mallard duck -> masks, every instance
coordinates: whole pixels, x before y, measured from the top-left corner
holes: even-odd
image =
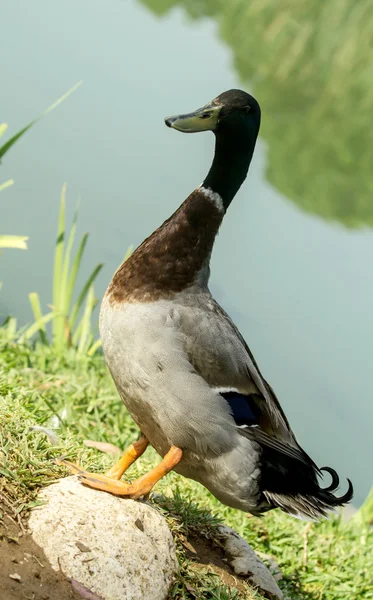
[[[318,518],[351,500],[354,488],[348,479],[348,491],[341,498],[333,495],[339,483],[337,472],[327,467],[320,469],[299,445],[274,392],[262,375],[249,347],[228,315],[212,296],[208,287],[210,271],[209,264],[214,242],[226,211],[247,175],[259,131],[261,115],[259,104],[250,94],[230,89],[193,113],[165,118],[167,127],[186,133],[213,131],[216,139],[215,153],[211,167],[202,184],[190,194],[173,215],[151,234],[117,270],[105,294],[100,311],[100,332],[105,359],[120,396],[141,431],[141,436],[126,451],[120,461],[104,475],[85,472],[79,467],[70,466],[84,484],[122,496],[136,498],[148,494],[156,482],[172,469],[184,476],[198,481],[224,504],[257,515],[274,507],[301,518]],[[124,472],[145,450],[150,443],[163,458],[158,466],[132,483],[119,481]],[[331,475],[332,483],[322,489],[318,479],[324,470]]]

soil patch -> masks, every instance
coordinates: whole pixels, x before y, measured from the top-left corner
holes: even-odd
[[[208,567],[219,576],[220,580],[229,588],[235,588],[240,592],[244,594],[248,594],[248,589],[243,580],[235,575],[233,570],[227,561],[226,554],[220,545],[216,541],[195,535],[189,535],[188,539],[183,542],[187,558],[193,562],[196,569],[204,569]]]
[[[17,523],[7,506],[0,499],[0,596],[2,600],[81,600],[81,595],[75,592],[71,584],[64,575],[53,570],[45,556],[43,550],[34,542],[21,523]]]

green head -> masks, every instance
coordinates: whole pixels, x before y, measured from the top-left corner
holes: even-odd
[[[221,94],[204,106],[190,113],[165,118],[165,123],[169,127],[185,133],[194,133],[204,131],[212,131],[216,137],[216,146],[214,160],[203,186],[211,189],[222,197],[224,205],[227,208],[246,176],[253,154],[260,125],[261,112],[258,102],[249,94],[241,90],[232,89]]]
[[[186,133],[192,133],[204,131],[213,131],[215,134],[229,126],[233,127],[235,123],[251,123],[251,128],[258,131],[260,124],[260,108],[258,102],[249,94],[241,90],[237,90],[233,89],[222,93],[213,100],[204,106],[190,113],[165,118],[166,125],[179,131]]]

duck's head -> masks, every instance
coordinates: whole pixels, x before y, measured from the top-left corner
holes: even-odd
[[[201,108],[191,113],[166,118],[165,122],[167,126],[182,132],[189,133],[204,131],[213,131],[216,138],[215,152],[213,162],[202,186],[212,190],[220,195],[226,210],[246,177],[253,154],[259,130],[261,113],[258,102],[249,94],[241,90],[234,89],[222,93],[209,103]]]
[[[258,102],[249,94],[241,90],[232,89],[221,94],[204,106],[190,113],[165,118],[166,125],[179,131],[187,133],[192,133],[210,130],[217,134],[218,133],[243,127],[245,130],[249,126],[256,138],[260,124],[260,108]]]

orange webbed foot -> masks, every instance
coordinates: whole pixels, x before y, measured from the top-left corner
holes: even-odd
[[[134,499],[147,495],[158,481],[174,468],[180,462],[183,453],[181,449],[173,445],[159,465],[155,467],[148,473],[139,478],[132,483],[126,483],[118,480],[128,466],[140,455],[144,452],[148,444],[146,438],[141,438],[138,442],[132,445],[124,454],[120,461],[110,469],[105,475],[86,471],[79,466],[64,459],[59,459],[55,460],[56,463],[67,467],[73,474],[78,475],[79,480],[84,484],[92,488],[104,491],[119,496],[125,496]]]

